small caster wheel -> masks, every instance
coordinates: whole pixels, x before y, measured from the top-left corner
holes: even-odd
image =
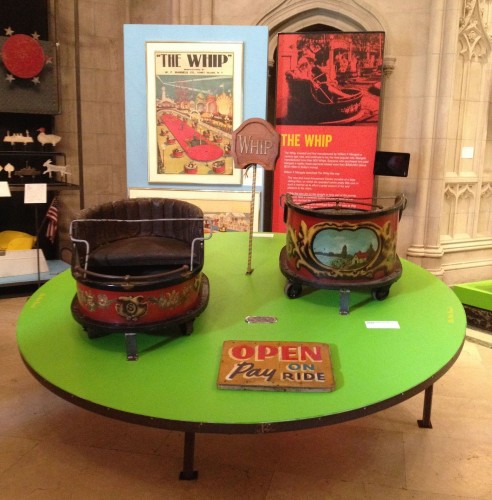
[[[85,332],[86,332],[89,339],[96,339],[101,337],[104,336],[104,333],[92,328],[84,327]]]
[[[292,299],[297,298],[301,295],[302,291],[302,287],[301,285],[289,282],[285,285],[284,290],[285,294],[290,298]]]
[[[193,321],[189,321],[180,325],[180,329],[182,334],[188,336],[189,334],[190,336],[193,331]]]
[[[389,294],[389,288],[387,287],[383,287],[385,288],[380,288],[372,290],[372,297],[376,300],[381,301],[387,298]]]

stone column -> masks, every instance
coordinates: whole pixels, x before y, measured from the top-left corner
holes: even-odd
[[[459,3],[454,0],[432,0],[430,19],[426,82],[426,92],[422,117],[421,158],[418,176],[419,187],[416,197],[414,235],[413,243],[408,249],[407,258],[421,265],[437,275],[443,275],[442,262],[443,250],[440,240],[440,223],[443,201],[446,149],[449,145],[448,140],[448,124],[451,116],[460,13]]]

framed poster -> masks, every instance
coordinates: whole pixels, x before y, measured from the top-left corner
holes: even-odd
[[[384,32],[317,32],[313,33],[279,33],[278,40],[276,127],[281,137],[280,154],[274,175],[272,226],[273,231],[284,233],[283,210],[279,202],[283,194],[290,193],[296,202],[313,201],[320,198],[337,197],[346,199],[363,198],[373,198],[374,162],[377,143],[384,40]]]
[[[243,93],[243,43],[237,42],[146,42],[147,99],[148,183],[200,184],[229,185],[242,183],[241,170],[235,169],[230,152],[232,131],[242,123]]]
[[[152,197],[178,199],[187,201],[201,208],[205,217],[212,221],[213,230],[222,232],[233,231],[249,231],[251,208],[251,192],[243,191],[232,191],[164,189],[153,189],[129,188],[129,198],[135,198]],[[253,231],[259,231],[260,211],[260,193],[256,191],[255,195]]]

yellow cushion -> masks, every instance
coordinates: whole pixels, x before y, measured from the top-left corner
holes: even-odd
[[[35,236],[23,232],[17,231],[7,230],[0,232],[0,249],[12,251],[13,250],[23,250],[32,249],[34,245],[36,240]]]

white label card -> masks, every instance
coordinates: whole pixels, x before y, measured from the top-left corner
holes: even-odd
[[[366,321],[365,324],[367,329],[399,329],[400,327],[398,321]]]
[[[4,181],[3,181],[1,182],[0,183],[0,197],[11,197],[11,194],[8,182]]]
[[[24,187],[24,203],[26,204],[39,203],[43,204],[47,203],[47,184],[43,183],[37,183],[39,184],[31,183],[26,183]]]

